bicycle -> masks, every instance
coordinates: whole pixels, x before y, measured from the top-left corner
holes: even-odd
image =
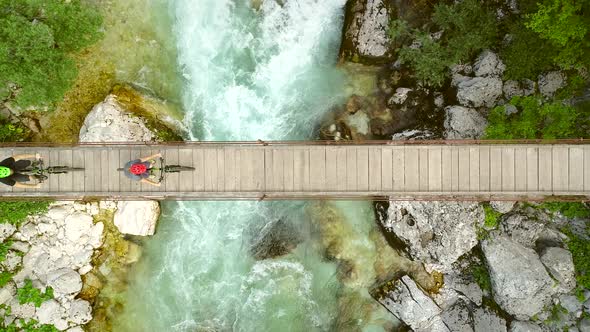
[[[164,179],[166,173],[177,173],[185,171],[194,171],[195,169],[194,167],[177,165],[165,165],[164,162],[164,158],[159,158],[160,163],[160,167],[154,167],[147,169],[150,173],[150,175],[155,175],[155,172],[160,172],[158,182],[162,182]],[[120,171],[124,171],[124,168],[119,168],[116,170]]]
[[[44,167],[44,163],[42,159],[36,160],[38,161],[33,161],[31,165],[24,169],[19,171],[20,175],[21,174],[32,176],[36,178],[40,183],[48,179],[48,174],[66,174],[69,172],[83,171],[86,169],[77,167],[63,166],[52,166]]]

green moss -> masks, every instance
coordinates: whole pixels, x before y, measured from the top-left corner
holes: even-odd
[[[45,292],[42,292],[38,289],[34,287],[30,279],[26,279],[23,287],[18,289],[17,290],[17,297],[20,304],[33,303],[36,307],[40,307],[42,303],[48,300],[53,299],[53,290],[51,287],[47,287]]]
[[[0,262],[2,262],[5,260],[9,250],[13,243],[13,241],[11,240],[5,240],[4,242],[0,243]]]
[[[590,289],[590,240],[575,233],[570,230],[566,229],[564,231],[568,237],[566,243],[568,248],[572,255],[575,269],[576,279],[578,286],[586,289]]]
[[[590,217],[590,209],[584,203],[578,202],[546,202],[539,205],[538,208],[546,209],[552,212],[559,212],[568,218],[585,218]]]
[[[35,214],[39,214],[47,211],[50,201],[0,201],[0,223],[9,223],[19,227],[21,223],[25,220],[27,216]]]
[[[13,275],[12,273],[4,271],[0,273],[0,288],[4,287],[8,282],[12,279]]]
[[[482,263],[483,264],[475,264],[471,266],[471,272],[476,282],[480,287],[482,290],[490,292],[492,291],[491,281],[488,270],[486,265]]]
[[[37,321],[32,319],[28,321],[23,320],[25,319],[21,319],[17,322],[21,323],[17,326],[16,322],[13,322],[7,326],[2,329],[3,332],[57,332],[59,331],[55,326],[47,324],[41,324]]]
[[[487,228],[492,229],[496,228],[500,222],[500,218],[502,214],[493,209],[489,204],[484,204],[483,206],[485,214],[484,224]]]

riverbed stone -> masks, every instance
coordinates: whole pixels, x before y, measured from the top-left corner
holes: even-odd
[[[475,76],[502,76],[506,67],[498,56],[498,55],[494,53],[489,50],[485,50],[479,55],[474,64],[473,68]]]
[[[279,257],[288,253],[292,250],[303,240],[297,228],[290,221],[283,219],[277,219],[267,223],[261,228],[255,227],[257,228],[251,230],[252,234],[252,241],[250,251],[253,257],[260,260],[265,259]]]
[[[461,106],[449,106],[445,108],[445,120],[444,124],[445,130],[445,135],[447,139],[476,139],[481,137],[484,133],[485,129],[487,126],[487,119],[474,109]]]
[[[499,98],[502,94],[502,80],[498,77],[493,76],[489,77],[474,77],[458,82],[457,87],[458,91],[457,94],[457,98],[460,104],[467,107],[486,107],[490,108],[494,106]]]
[[[48,274],[47,279],[47,285],[52,287],[55,293],[68,294],[72,294],[76,293],[80,291],[82,287],[82,281],[80,275],[75,271],[71,269],[67,268],[63,268],[52,272]]]
[[[575,272],[572,255],[571,252],[563,248],[557,247],[548,247],[543,250],[540,256],[541,261],[545,266],[551,275],[558,283],[557,287],[561,293],[565,293],[574,289],[576,285]]]
[[[89,214],[82,212],[77,212],[67,216],[65,220],[65,235],[68,240],[72,242],[78,242],[84,236],[83,244],[87,243],[88,239],[88,235],[93,227],[93,218]]]
[[[486,259],[492,285],[494,301],[510,314],[521,320],[527,320],[539,312],[550,303],[551,297],[555,291],[553,287],[554,282],[547,272],[535,251],[520,244],[503,235],[498,235],[482,242],[482,249]]]
[[[71,304],[68,315],[71,322],[82,325],[88,323],[92,318],[91,312],[92,310],[90,303],[88,301],[80,299],[75,299]]]
[[[424,262],[428,269],[433,269],[445,273],[454,271],[452,265],[457,259],[471,250],[478,243],[476,225],[481,224],[485,216],[483,209],[479,204],[463,202],[431,202],[409,201],[391,201],[389,207],[387,219],[382,221],[384,227],[395,234],[401,241],[407,245],[408,251],[413,258]]]
[[[155,230],[160,211],[159,203],[155,201],[121,201],[117,203],[117,210],[114,216],[114,223],[121,233],[133,235],[144,236],[153,235]]]

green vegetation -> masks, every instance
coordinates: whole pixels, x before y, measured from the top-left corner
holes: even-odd
[[[496,42],[498,30],[493,12],[476,0],[466,0],[452,5],[436,4],[432,18],[437,31],[444,30],[440,40],[434,40],[428,32],[413,31],[416,40],[420,43],[421,47],[404,46],[399,52],[399,58],[401,62],[410,65],[414,70],[417,79],[431,86],[440,87],[448,76],[448,69],[455,64],[467,61],[478,52],[492,46]],[[407,33],[407,24],[395,20],[390,29],[390,35],[404,37]]]
[[[2,262],[5,260],[9,250],[13,243],[13,241],[11,240],[5,240],[4,242],[0,243],[0,262]]]
[[[578,202],[546,202],[539,205],[539,209],[540,208],[546,209],[552,212],[559,212],[568,218],[586,218],[590,217],[590,210],[584,203]]]
[[[32,319],[28,321],[21,319],[19,320],[20,326],[17,326],[16,322],[11,323],[10,325],[6,326],[1,330],[4,332],[58,332],[59,330],[55,327],[53,325],[43,324],[40,325],[38,321]]]
[[[23,141],[27,135],[26,134],[26,130],[22,127],[13,124],[0,121],[0,142],[14,142]]]
[[[578,287],[582,287],[586,289],[590,289],[590,254],[590,239],[586,238],[567,229],[563,231],[568,235],[567,246],[572,255],[573,259]]]
[[[554,102],[544,103],[540,98],[533,96],[526,97],[514,97],[510,102],[510,104],[517,107],[520,111],[510,116],[506,115],[505,106],[500,106],[491,110],[488,118],[489,124],[486,130],[485,137],[489,139],[524,139],[545,138],[549,139],[560,138],[573,138],[586,136],[586,128],[588,125],[588,115],[570,106],[565,105],[558,101]]]
[[[49,201],[15,201],[13,202],[0,202],[0,223],[9,223],[19,227],[21,223],[25,220],[27,216],[41,213],[46,212],[50,203]]]
[[[476,282],[480,287],[482,290],[486,291],[491,292],[492,288],[491,284],[491,280],[486,265],[482,263],[483,264],[476,264],[471,266],[471,272]]]
[[[484,224],[486,228],[492,229],[497,227],[500,221],[501,213],[495,210],[488,204],[484,204],[483,206],[485,214]]]
[[[556,54],[555,48],[549,43],[534,32],[524,26],[523,22],[519,21],[511,25],[509,32],[511,37],[510,43],[507,47],[500,50],[500,57],[506,66],[504,78],[513,80],[532,79],[536,79],[538,75],[551,69],[553,65],[553,59]]]
[[[42,292],[38,289],[34,287],[30,279],[25,279],[25,285],[21,288],[17,289],[17,297],[20,304],[29,303],[33,303],[36,307],[40,307],[42,303],[48,300],[53,299],[53,290],[51,287],[47,287],[45,292]]]
[[[13,275],[12,273],[8,272],[1,272],[0,275],[0,288],[3,287],[12,279]]]
[[[71,54],[95,42],[100,36],[99,28],[102,23],[101,17],[95,10],[78,0],[67,1],[55,0],[0,0],[0,91],[0,99],[12,98],[21,107],[50,105],[60,100],[71,85],[77,74],[76,66]]]

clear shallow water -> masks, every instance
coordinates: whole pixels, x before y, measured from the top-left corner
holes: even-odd
[[[327,262],[323,257],[328,242],[318,234],[337,236],[339,229],[321,229],[321,208],[302,202],[169,202],[164,204],[158,232],[146,245],[144,256],[131,275],[126,308],[115,325],[119,331],[321,331],[344,325],[379,329],[361,321],[372,315],[342,307],[353,302],[362,307],[368,297],[366,286],[374,277],[373,272],[364,273],[360,281],[342,284],[337,277],[337,263]],[[310,139],[320,117],[334,105],[344,101],[344,76],[335,67],[341,32],[344,0],[314,0],[262,1],[253,6],[247,0],[175,0],[170,6],[178,48],[179,65],[185,80],[183,103],[186,110],[185,120],[193,139],[209,140]],[[303,240],[292,253],[280,258],[255,261],[249,253],[251,230],[285,217],[295,225]],[[372,228],[373,216],[369,203],[347,203],[346,207],[355,213],[342,213],[338,220],[343,220],[352,244],[339,247],[360,250],[361,254],[374,258],[375,247],[366,237]],[[311,222],[311,210],[316,212],[316,222]],[[343,296],[351,299],[347,303],[342,302]]]

